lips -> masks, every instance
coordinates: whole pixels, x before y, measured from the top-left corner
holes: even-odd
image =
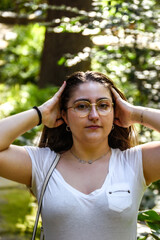
[[[103,128],[101,126],[97,125],[89,125],[91,126],[87,126],[86,128],[93,129]]]

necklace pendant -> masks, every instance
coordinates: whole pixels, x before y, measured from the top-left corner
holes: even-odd
[[[88,164],[92,164],[93,162],[94,161],[90,160],[89,159]]]
[[[86,161],[79,158],[75,155],[73,154],[71,150],[70,151],[73,156],[77,159],[79,163],[84,164],[89,163],[87,164],[91,164],[100,159],[104,157],[105,155],[106,157],[109,152],[110,150],[110,148],[107,152],[107,153],[106,153],[100,157],[96,159],[93,161],[92,160]]]
[[[86,162],[86,161],[79,159],[79,162],[83,164],[87,163]]]

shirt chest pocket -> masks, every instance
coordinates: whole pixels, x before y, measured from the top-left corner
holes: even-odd
[[[132,195],[130,187],[128,183],[117,183],[119,184],[114,184],[110,186],[107,190],[107,194],[109,209],[110,209],[117,212],[121,212],[128,208],[132,205]]]

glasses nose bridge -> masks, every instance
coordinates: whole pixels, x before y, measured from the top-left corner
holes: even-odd
[[[95,106],[96,111],[97,109],[97,103],[90,103],[90,112],[92,110],[92,106]]]
[[[94,105],[94,111],[95,109],[98,114],[99,114],[97,106],[97,103],[90,103],[90,109],[89,114],[92,112],[93,108]]]

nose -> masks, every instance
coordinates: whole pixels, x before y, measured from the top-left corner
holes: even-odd
[[[92,105],[91,108],[91,110],[88,116],[89,118],[89,120],[95,120],[99,119],[99,115],[95,105]]]

